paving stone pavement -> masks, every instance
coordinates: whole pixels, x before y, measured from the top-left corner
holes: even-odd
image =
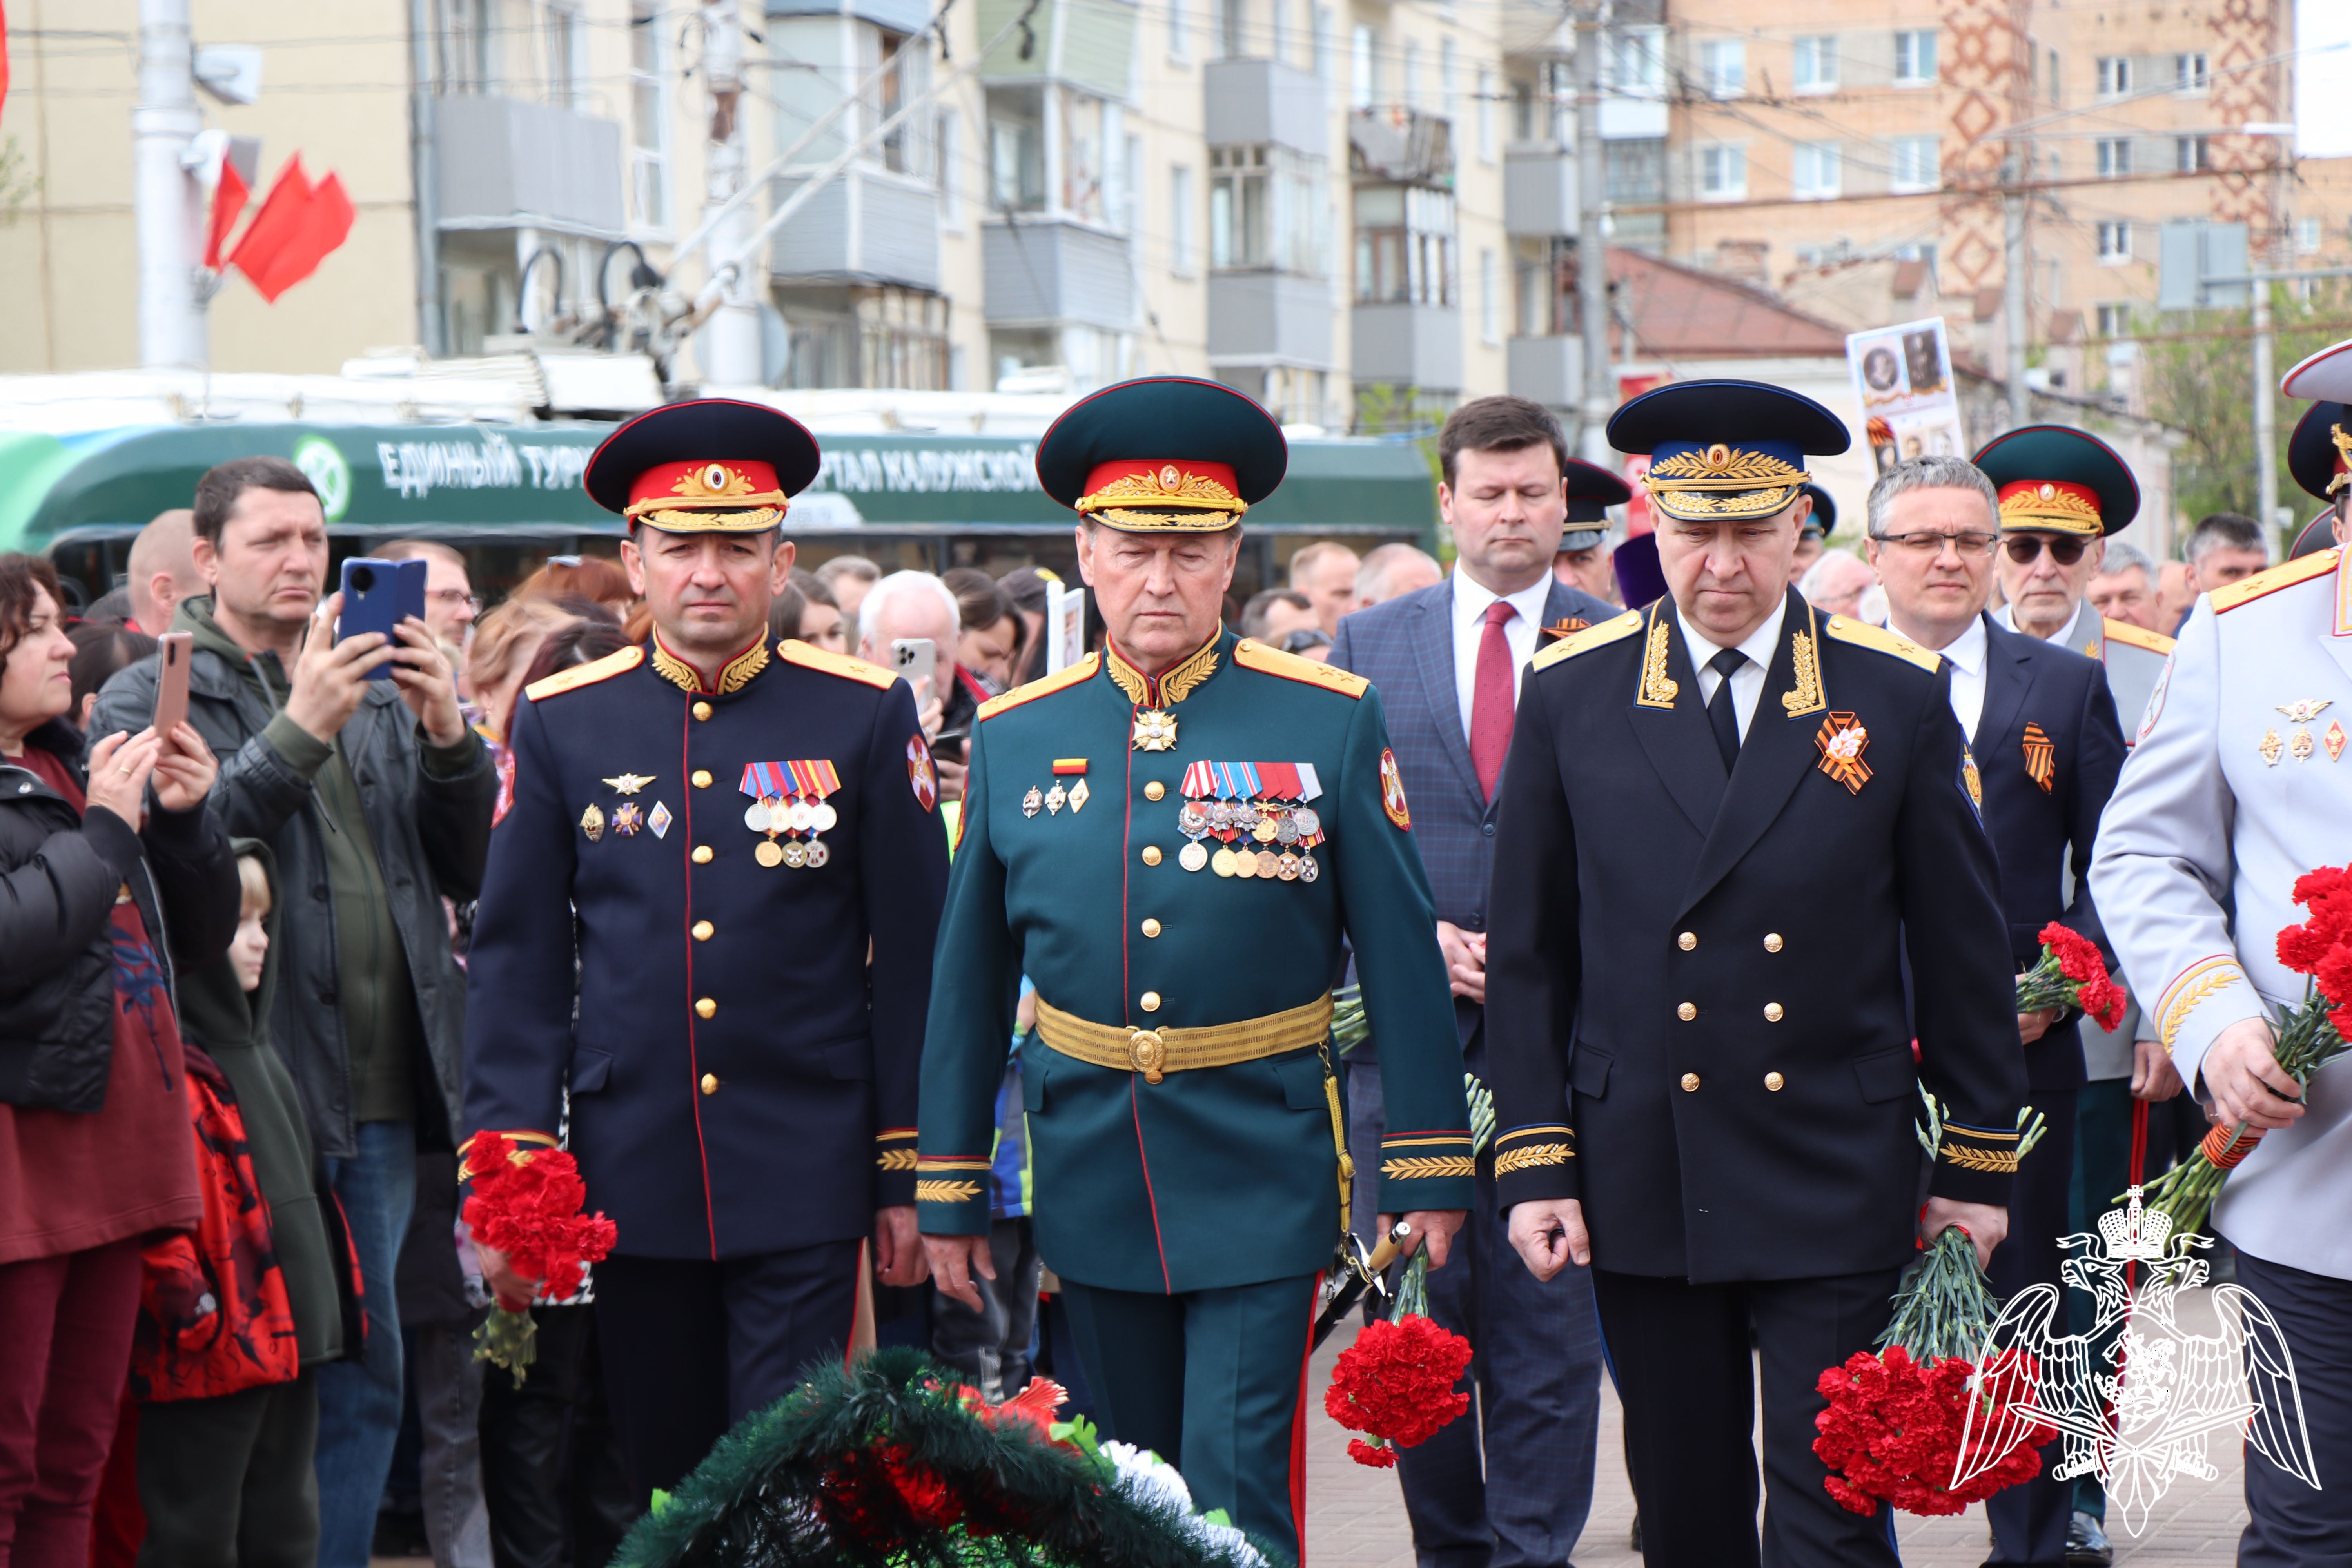
[[[1309,1384],[1307,1568],[1414,1568],[1414,1556],[1395,1472],[1358,1466],[1346,1456],[1349,1434],[1321,1413],[1320,1399],[1336,1356],[1351,1336],[1342,1332],[1317,1355]],[[2115,1528],[2116,1563],[2143,1568],[2225,1568],[2234,1563],[2237,1539],[2245,1522],[2239,1449],[2217,1437],[2208,1453],[2219,1474],[2211,1482],[2179,1476],[2137,1538]],[[1612,1389],[1603,1379],[1598,1452],[1601,1457],[1591,1512],[1574,1560],[1576,1568],[1640,1568],[1641,1559],[1628,1546],[1634,1505],[1622,1462],[1622,1413]],[[1897,1539],[1906,1568],[1978,1568],[1989,1552],[1988,1528],[1980,1504],[1960,1516],[1937,1520],[1898,1515]],[[2189,1323],[2210,1322],[2204,1291],[2185,1293],[2179,1316]]]

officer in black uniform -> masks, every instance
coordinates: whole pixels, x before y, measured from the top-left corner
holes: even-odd
[[[1495,1168],[1514,1244],[1540,1278],[1589,1260],[1605,1342],[1620,1392],[1648,1563],[1729,1568],[1759,1563],[1750,1335],[1760,1348],[1768,1510],[1759,1560],[1778,1565],[1894,1564],[1889,1521],[1848,1514],[1827,1493],[1812,1444],[1818,1374],[1872,1344],[1916,1236],[1963,1224],[1983,1255],[2002,1237],[2024,1076],[1995,863],[1978,815],[1979,782],[1948,700],[1939,658],[1882,629],[1815,611],[1785,585],[1801,521],[1806,455],[1843,451],[1846,428],[1810,398],[1756,383],[1696,381],[1659,389],[1621,407],[1608,431],[1619,450],[1645,453],[1666,596],[1538,653],[1525,684],[1504,779],[1491,906],[1486,1024],[1499,1128]],[[1915,1121],[1923,1085],[1944,1108],[1946,1132],[1922,1223]],[[1906,956],[1917,1005],[1916,1066],[1903,973]]]
[[[794,550],[778,537],[789,500],[818,470],[816,442],[792,418],[753,405],[709,399],[656,410],[614,432],[585,469],[588,492],[631,521],[622,561],[654,615],[648,641],[528,687],[513,725],[514,801],[494,830],[470,958],[465,1118],[469,1129],[549,1143],[569,1097],[570,1139],[593,1207],[617,1223],[616,1252],[594,1270],[595,1307],[609,1394],[639,1502],[678,1481],[735,1421],[791,1391],[814,1358],[842,1355],[852,1338],[865,1247],[891,1285],[924,1278],[913,1201],[919,1064],[947,864],[933,768],[908,686],[875,665],[765,635],[771,598],[788,579]],[[530,1293],[498,1254],[484,1252],[485,1275],[508,1296]]]

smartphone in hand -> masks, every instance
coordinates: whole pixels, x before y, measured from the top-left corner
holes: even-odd
[[[159,676],[152,724],[158,737],[168,737],[175,727],[186,719],[193,638],[189,632],[166,633],[158,638]]]
[[[898,638],[891,642],[891,667],[894,672],[906,679],[911,686],[919,686],[925,680],[932,681],[929,690],[930,696],[943,698],[936,683],[938,651],[936,641],[927,638]]]
[[[394,629],[403,618],[425,616],[426,563],[420,558],[394,562],[362,557],[344,561],[341,571],[341,605],[337,635],[338,641],[372,632],[383,634],[388,643],[397,644]],[[368,679],[390,679],[394,664],[388,660],[369,671]]]

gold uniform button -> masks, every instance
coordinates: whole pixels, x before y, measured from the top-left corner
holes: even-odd
[[[1144,793],[1148,800],[1157,802],[1163,798],[1165,792],[1164,784],[1155,779],[1146,784]]]
[[[1696,1073],[1687,1072],[1680,1079],[1680,1087],[1686,1092],[1694,1092],[1700,1087],[1701,1079]]]
[[[707,721],[712,716],[713,710],[712,706],[706,701],[698,700],[693,704],[691,711],[694,718],[698,721]]]
[[[1783,1075],[1777,1071],[1770,1071],[1766,1075],[1763,1081],[1768,1091],[1778,1092],[1784,1087],[1785,1081]]]
[[[1698,1011],[1695,1004],[1685,1002],[1676,1007],[1676,1016],[1683,1021],[1692,1021],[1696,1019]]]
[[[716,1075],[706,1073],[699,1081],[700,1092],[706,1096],[715,1095],[719,1086],[719,1080]]]
[[[708,770],[696,770],[691,776],[691,782],[696,788],[709,788],[713,781],[712,775]]]
[[[1162,928],[1161,923],[1155,918],[1147,918],[1140,924],[1141,932],[1148,938],[1155,938],[1160,934]]]
[[[1684,931],[1676,939],[1678,947],[1684,952],[1693,951],[1698,943],[1695,933]]]
[[[1781,1005],[1775,1002],[1766,1004],[1763,1011],[1765,1018],[1769,1021],[1777,1023],[1784,1018],[1784,1010]]]
[[[1146,846],[1141,852],[1141,859],[1146,866],[1157,866],[1161,862],[1162,853],[1157,846]]]
[[[1157,1012],[1161,1006],[1161,997],[1156,991],[1147,991],[1139,997],[1139,1005],[1142,1010],[1148,1012]]]
[[[697,846],[692,852],[691,859],[697,864],[709,864],[713,858],[713,850],[709,845]]]
[[[715,929],[712,923],[706,920],[696,922],[691,929],[693,937],[698,942],[707,942],[714,933]]]
[[[1767,952],[1776,953],[1782,951],[1784,944],[1782,937],[1778,933],[1769,933],[1763,938],[1763,944]]]
[[[698,1000],[694,1005],[694,1010],[700,1018],[708,1020],[713,1017],[717,1010],[715,1000],[706,997]]]

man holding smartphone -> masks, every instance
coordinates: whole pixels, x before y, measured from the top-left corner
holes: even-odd
[[[772,598],[789,581],[795,549],[779,537],[790,499],[815,477],[818,447],[798,423],[767,407],[715,399],[669,405],[622,426],[599,447],[583,475],[590,496],[629,520],[621,559],[654,622],[647,641],[528,686],[512,724],[514,801],[495,830],[470,952],[466,1128],[551,1144],[565,1114],[590,1204],[616,1222],[616,1250],[595,1268],[595,1311],[606,1386],[638,1508],[678,1483],[737,1420],[791,1392],[811,1362],[848,1349],[868,1262],[890,1286],[925,1278],[914,1206],[917,1076],[947,858],[935,769],[907,684],[877,665],[767,635]],[[534,1293],[501,1253],[481,1248],[485,1279],[509,1302]]]
[[[394,1271],[412,1209],[417,1151],[451,1147],[465,999],[440,898],[470,899],[481,877],[496,784],[486,751],[459,716],[451,670],[421,619],[338,641],[339,595],[322,597],[330,559],[324,511],[309,478],[285,458],[255,456],[216,466],[196,485],[194,558],[211,592],[177,604],[170,630],[190,634],[188,718],[221,762],[212,799],[231,834],[269,842],[286,890],[306,913],[283,922],[271,1037],[290,1068],[361,1267],[370,1322],[362,1351],[320,1369],[318,1451],[321,1568],[363,1568],[399,1424],[404,1373]],[[150,659],[122,669],[102,689],[94,720],[102,732],[144,729],[156,709],[159,664]]]

